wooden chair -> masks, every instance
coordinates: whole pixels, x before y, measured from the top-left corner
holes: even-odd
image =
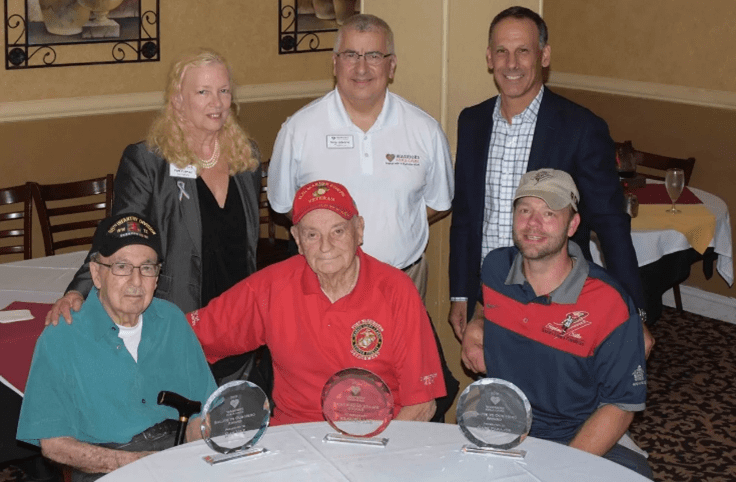
[[[620,143],[616,143],[618,148],[630,149],[634,154],[637,166],[645,167],[645,171],[642,171],[637,168],[637,173],[647,178],[657,180],[664,181],[666,171],[671,168],[681,168],[684,172],[684,181],[686,186],[688,185],[694,168],[695,158],[691,157],[686,159],[669,157],[641,151],[634,149],[630,140]],[[683,308],[679,282],[672,287],[676,308],[680,312],[684,312]],[[652,174],[653,171],[661,172],[661,174]]]
[[[257,252],[257,270],[286,259],[290,257],[289,246],[289,241],[285,239],[276,238],[276,224],[274,220],[275,213],[270,206],[267,196],[267,181],[268,161],[261,164],[262,176],[261,189],[259,197],[260,221],[260,226],[265,226],[266,232],[266,237],[260,236],[258,241]]]
[[[632,147],[632,142],[629,140],[622,143],[616,143],[618,148],[622,147],[627,148],[633,151],[637,166],[645,167],[645,171],[637,171],[646,178],[664,181],[665,172],[671,168],[679,168],[684,170],[685,185],[688,185],[694,168],[695,158],[690,157],[685,159],[669,157],[637,150]],[[652,172],[657,170],[657,174]]]
[[[11,238],[23,238],[21,239],[13,239],[10,244],[3,242],[0,246],[0,255],[23,253],[24,259],[32,259],[32,193],[31,182],[26,184],[7,188],[0,188],[0,206],[19,205],[9,208],[0,210],[0,239]],[[20,229],[19,220],[23,219],[23,225]]]
[[[103,218],[111,215],[113,195],[113,175],[109,173],[106,177],[58,184],[39,185],[34,183],[33,188],[33,195],[36,204],[44,240],[45,252],[47,256],[56,254],[57,250],[73,246],[87,245],[92,243],[93,234],[90,230],[96,227]],[[60,233],[64,233],[63,237],[56,236]]]

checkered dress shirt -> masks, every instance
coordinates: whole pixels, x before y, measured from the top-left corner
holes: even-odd
[[[481,264],[491,250],[512,245],[512,211],[514,195],[522,176],[526,172],[540,104],[544,91],[543,86],[538,94],[524,111],[512,118],[512,124],[508,123],[501,113],[501,100],[499,96],[493,114],[493,131],[491,136],[486,174],[486,181],[485,200]]]

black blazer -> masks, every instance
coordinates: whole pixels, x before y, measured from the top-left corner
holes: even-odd
[[[545,87],[539,111],[527,169],[554,168],[568,172],[576,182],[581,197],[579,207],[582,222],[572,239],[580,246],[586,259],[590,259],[589,241],[591,229],[597,233],[608,270],[630,294],[639,308],[645,306],[636,256],[630,236],[630,218],[623,209],[623,194],[615,167],[615,147],[605,122],[587,109],[560,96]],[[458,140],[455,173],[455,192],[450,239],[450,294],[454,297],[468,297],[469,318],[477,301],[481,299],[480,284],[481,250],[486,170],[492,127],[492,117],[497,96],[465,109],[461,112],[458,123]]]
[[[124,152],[114,181],[115,187],[112,214],[135,212],[147,217],[160,232],[165,263],[159,278],[155,296],[173,302],[185,313],[201,307],[202,260],[201,255],[201,218],[196,180],[169,176],[170,166],[165,160],[148,150],[144,142],[127,146]],[[261,172],[257,171],[237,173],[234,177],[242,202],[246,219],[247,245],[249,268],[247,273],[243,273],[243,278],[256,271],[256,250],[259,233],[259,221],[258,198],[260,190]],[[88,265],[90,255],[66,290],[78,290],[86,297],[92,286]],[[184,195],[178,185],[179,181],[183,183]]]

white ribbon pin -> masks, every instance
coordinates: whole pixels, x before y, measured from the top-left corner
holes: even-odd
[[[184,197],[185,197],[190,200],[190,195],[186,192],[185,188],[185,184],[184,181],[179,180],[181,181],[177,181],[177,185],[180,191],[179,196],[179,201],[181,202],[183,198]]]

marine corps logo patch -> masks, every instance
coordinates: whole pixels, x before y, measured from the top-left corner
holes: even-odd
[[[370,360],[378,356],[383,342],[382,333],[383,329],[379,324],[372,320],[367,319],[359,321],[352,326],[352,331],[351,340],[352,348],[351,353],[357,358],[364,360]]]
[[[312,196],[316,198],[317,197],[323,196],[329,191],[329,187],[327,185],[321,184],[322,185],[318,185],[312,194]]]

